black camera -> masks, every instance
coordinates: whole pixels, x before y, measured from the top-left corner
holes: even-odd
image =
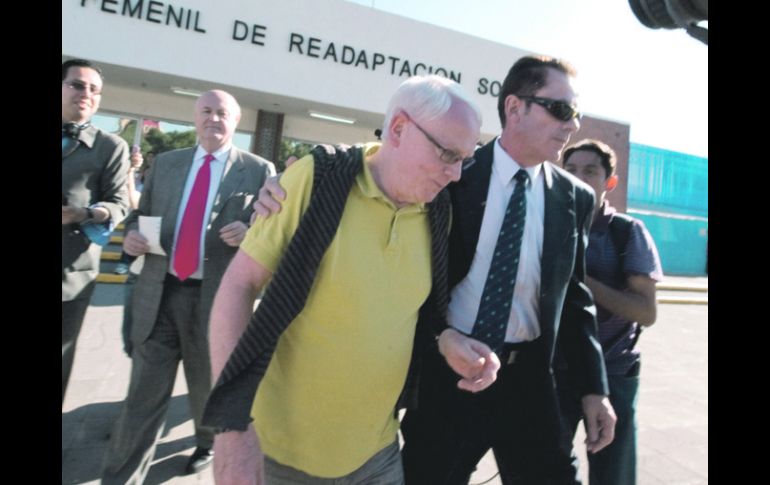
[[[629,0],[629,4],[633,12],[639,21],[648,28],[656,29],[660,28],[669,29],[683,28],[690,35],[708,45],[708,29],[697,25],[700,21],[708,21],[708,0]]]

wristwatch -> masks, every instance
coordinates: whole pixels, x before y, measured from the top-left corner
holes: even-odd
[[[83,224],[90,223],[94,221],[94,214],[93,210],[89,207],[86,207],[87,217],[80,223]]]

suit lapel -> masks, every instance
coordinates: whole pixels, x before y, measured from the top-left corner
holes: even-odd
[[[162,225],[163,230],[162,235],[162,245],[169,255],[173,246],[175,229],[184,191],[184,187],[193,163],[195,148],[191,148],[180,152],[178,156],[171,159],[166,163],[166,175],[162,178],[163,190],[169,202],[166,206],[163,216],[165,220],[171,221],[171,225],[167,223]]]
[[[243,180],[243,174],[241,173],[244,169],[244,164],[239,150],[234,145],[231,149],[223,174],[221,183],[212,207],[212,212],[210,220],[210,224],[215,221],[225,203],[236,191]]]
[[[540,303],[541,319],[541,328],[543,332],[553,333],[555,309],[554,305],[556,291],[558,287],[557,283],[563,280],[560,276],[563,272],[561,267],[564,263],[564,246],[570,239],[575,237],[575,207],[574,196],[568,186],[562,183],[562,179],[553,169],[549,162],[544,162],[543,167],[544,174],[545,194],[543,248],[541,260],[541,299]]]
[[[455,186],[453,192],[453,210],[459,234],[463,242],[463,257],[468,263],[468,267],[472,260],[478,240],[486,203],[492,169],[494,141],[477,150],[474,156],[476,164],[470,167]]]

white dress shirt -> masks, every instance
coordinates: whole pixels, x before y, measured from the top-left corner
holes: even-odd
[[[461,332],[470,335],[476,319],[482,294],[506,208],[515,186],[514,176],[522,167],[501,148],[499,138],[495,141],[491,177],[478,242],[469,272],[463,280],[453,289],[448,309],[448,324]],[[544,214],[544,177],[542,163],[532,167],[525,168],[531,181],[526,185],[526,218],[510,316],[504,341],[514,343],[533,340],[541,334],[539,322],[539,303]]]
[[[211,210],[230,154],[231,146],[225,146],[211,154],[215,157],[210,163],[210,182],[202,230],[200,235],[199,256],[199,264],[196,270],[189,278],[198,279],[203,279],[203,265],[205,249],[205,238],[211,214]],[[177,240],[184,213],[197,175],[204,162],[207,153],[199,144],[194,155],[193,162],[186,181],[181,202],[179,206],[174,236],[174,248],[169,263],[169,273],[178,276],[173,268]]]

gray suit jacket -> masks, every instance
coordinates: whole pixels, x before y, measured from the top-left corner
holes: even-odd
[[[126,232],[138,228],[138,216],[143,215],[162,217],[161,230],[161,245],[168,256],[146,253],[143,267],[135,285],[132,302],[133,321],[131,338],[135,342],[143,342],[150,334],[155,324],[163,292],[164,283],[174,245],[174,233],[185,182],[191,168],[196,147],[165,152],[157,157],[147,176],[138,208],[126,219]],[[200,318],[202,324],[206,326],[215,293],[228,264],[239,248],[226,245],[219,236],[219,230],[229,223],[240,220],[248,225],[252,210],[252,201],[267,178],[275,173],[273,163],[233,146],[213,205],[209,223],[206,229]]]
[[[107,209],[110,213],[112,223],[117,224],[125,217],[128,207],[128,195],[126,184],[129,164],[128,155],[129,151],[126,142],[119,137],[102,131],[92,126],[80,132],[80,144],[74,151],[62,160],[62,204],[78,207],[86,207],[97,204]],[[62,301],[69,301],[89,296],[98,272],[101,247],[91,242],[82,231],[79,224],[62,225]]]

